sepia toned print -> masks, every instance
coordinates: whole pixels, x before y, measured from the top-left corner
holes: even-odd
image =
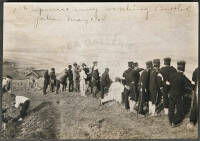
[[[183,3],[179,2],[173,3],[111,3],[4,3],[3,61],[2,110],[2,138],[35,139],[181,139],[198,138],[198,3]]]

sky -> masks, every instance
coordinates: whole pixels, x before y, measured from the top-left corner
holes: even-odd
[[[175,67],[178,60],[186,60],[186,72],[191,76],[192,71],[197,67],[198,59],[198,3],[154,3],[149,3],[4,3],[4,36],[3,55],[4,59],[12,59],[22,64],[34,66],[40,68],[48,68],[55,66],[59,72],[73,62],[81,63],[86,62],[90,66],[96,59],[99,63],[100,72],[104,71],[105,67],[109,67],[113,77],[121,74],[127,67],[127,61],[137,61],[141,67],[145,67],[145,62],[156,58],[160,58],[163,64],[163,58],[168,56],[172,58],[172,63]]]

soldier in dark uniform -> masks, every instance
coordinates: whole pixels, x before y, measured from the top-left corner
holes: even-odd
[[[139,109],[138,113],[141,114],[146,114],[148,111],[148,103],[150,94],[149,89],[150,76],[150,72],[152,68],[153,64],[152,65],[152,61],[147,61],[146,64],[146,68],[141,74],[140,80],[140,84],[141,90],[140,88],[139,103]]]
[[[193,95],[192,104],[190,116],[190,122],[187,126],[189,127],[187,128],[191,128],[197,124],[198,118],[199,114],[198,116],[198,110],[199,112],[198,107],[198,86],[199,80],[198,82],[199,76],[198,68],[196,68],[193,73],[192,78],[193,83],[194,81],[194,86]]]
[[[43,90],[43,94],[46,95],[46,91],[48,87],[49,83],[49,79],[50,77],[48,73],[48,70],[47,70],[44,75],[44,81]]]
[[[185,61],[180,61],[178,62],[177,63],[177,70],[178,72],[173,75],[173,77],[172,81],[170,85],[169,100],[169,114],[168,112],[169,121],[170,125],[171,125],[174,127],[178,126],[182,122],[184,118],[186,113],[184,111],[186,105],[184,103],[184,95],[191,92],[191,83],[189,79],[184,75],[185,67]],[[175,111],[176,108],[176,113]]]
[[[138,85],[140,77],[140,73],[143,69],[138,67],[138,63],[136,62],[134,62],[133,65],[134,66],[133,69],[132,73],[133,77],[132,75],[133,78],[132,87],[130,95],[130,100],[133,100],[131,101],[132,103],[130,104],[134,104],[130,106],[133,106],[129,108],[132,108],[129,110],[133,111],[131,110],[138,110],[138,104],[139,92]]]
[[[101,99],[105,98],[104,97],[104,96],[106,89],[108,90],[110,86],[111,82],[109,75],[109,68],[106,68],[104,73],[102,75],[101,80],[100,84],[101,82]]]
[[[170,66],[171,60],[171,58],[169,57],[165,58],[164,59],[164,68],[163,66],[160,70],[161,75],[162,73],[163,79],[163,101],[165,114],[168,115],[168,114],[169,98],[168,98],[170,87],[169,83],[171,83],[173,74],[177,72],[175,68],[172,66]]]
[[[56,77],[55,72],[55,68],[51,68],[50,77],[50,91],[53,92],[54,92],[54,88],[56,84]]]
[[[123,91],[124,95],[124,99],[123,97],[124,100],[123,100],[125,104],[125,107],[127,110],[130,109],[129,102],[129,98],[131,91],[131,89],[130,91],[132,85],[131,84],[133,81],[133,72],[132,74],[133,70],[132,68],[133,66],[133,62],[128,62],[128,69],[124,71],[126,72],[123,73],[124,81],[123,79],[124,85],[125,89],[124,87],[124,93]]]
[[[73,78],[72,65],[68,65],[68,69],[67,73],[69,84],[69,92],[73,92],[73,91],[74,85],[73,87],[74,83],[72,82],[74,82]]]
[[[150,80],[149,84],[150,96],[149,109],[149,113],[153,115],[151,116],[155,116],[157,114],[156,110],[158,105],[160,104],[161,100],[162,92],[161,94],[163,85],[162,83],[163,79],[162,74],[159,73],[160,69],[159,70],[160,66],[160,59],[154,59],[153,62],[153,68],[150,73]]]

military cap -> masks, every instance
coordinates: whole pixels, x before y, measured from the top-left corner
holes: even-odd
[[[160,65],[160,59],[154,59],[153,62],[153,66],[155,67],[159,67]]]
[[[171,61],[171,58],[170,57],[166,57],[165,59],[164,57],[164,65],[170,65]]]
[[[149,68],[151,68],[153,66],[152,61],[147,61],[146,63],[146,67]]]
[[[129,67],[133,67],[131,66],[135,63],[133,61],[129,61],[128,64]]]
[[[68,65],[68,68],[71,68],[72,66],[73,65]]]
[[[183,60],[179,61],[177,63],[177,69],[184,72],[185,70],[185,66],[186,62]]]

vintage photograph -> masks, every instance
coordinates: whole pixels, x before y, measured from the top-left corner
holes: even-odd
[[[3,41],[3,51],[2,116],[1,138],[6,139],[102,139],[198,139],[198,133],[198,41],[198,2],[160,2],[106,2],[92,3],[88,2],[50,3],[8,3],[4,2]]]

